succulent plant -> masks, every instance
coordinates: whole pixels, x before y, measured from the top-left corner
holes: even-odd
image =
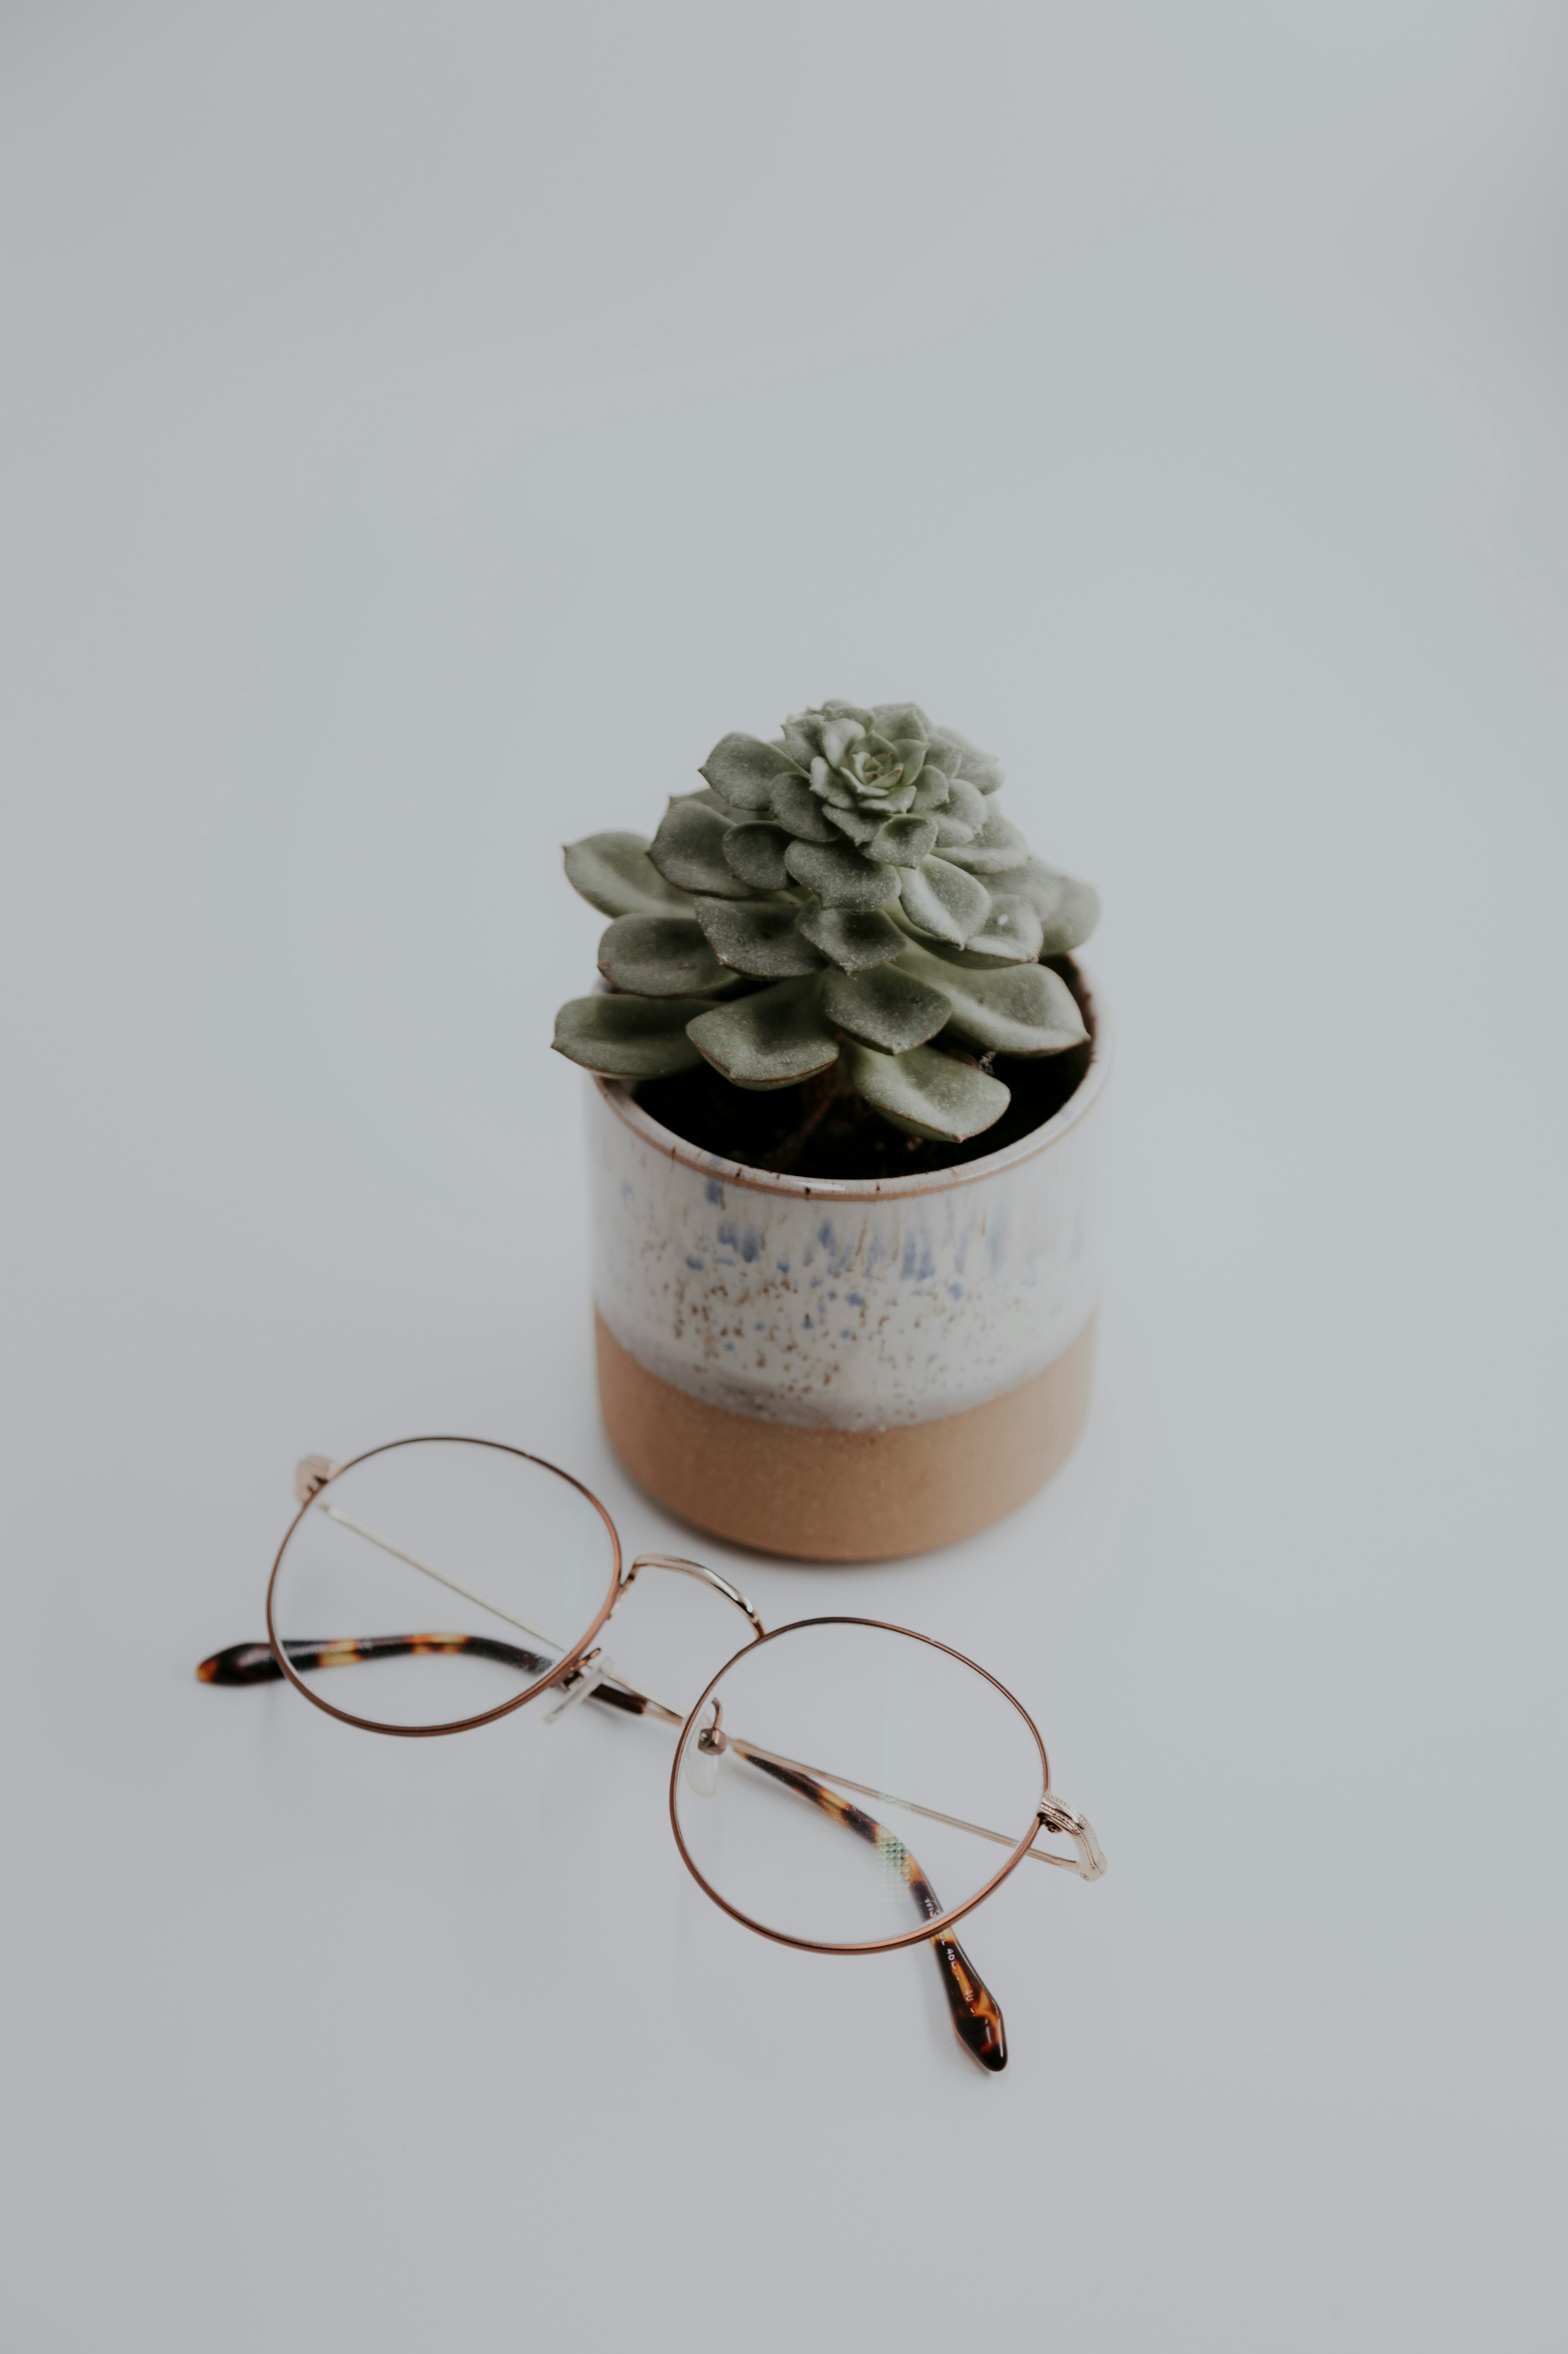
[[[771,743],[738,732],[725,736],[700,767],[704,789],[673,797],[652,841],[630,832],[596,834],[566,849],[567,875],[581,895],[610,918],[598,958],[609,991],[569,1002],[556,1016],[555,1047],[589,1070],[629,1082],[671,1076],[706,1061],[737,1087],[776,1089],[832,1071],[894,1126],[916,1137],[957,1142],[987,1129],[1008,1106],[1010,1090],[988,1067],[991,1055],[1049,1056],[1081,1043],[1087,1034],[1072,991],[1041,959],[1065,954],[1087,938],[1099,912],[1095,891],[1042,863],[996,804],[1002,774],[995,760],[908,703],[863,707],[836,700],[790,717]]]

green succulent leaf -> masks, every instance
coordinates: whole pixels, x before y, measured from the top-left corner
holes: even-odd
[[[908,937],[887,914],[878,911],[824,907],[813,899],[800,912],[797,920],[798,929],[823,951],[824,956],[841,970],[853,973],[887,963],[899,955],[908,943]]]
[[[845,756],[854,743],[868,732],[863,719],[841,711],[826,721],[821,730],[822,753],[831,766],[836,768],[842,765]]]
[[[606,916],[691,914],[690,896],[673,887],[651,863],[647,838],[629,832],[609,832],[589,836],[565,848],[565,866],[568,879],[582,896]]]
[[[1043,957],[1068,955],[1091,936],[1099,920],[1100,900],[1093,886],[1065,875],[1061,878],[1065,886],[1060,908],[1054,919],[1044,919]]]
[[[885,822],[866,847],[866,854],[874,860],[903,867],[914,867],[934,848],[937,839],[937,822],[930,817],[900,815]]]
[[[781,827],[768,821],[753,821],[735,826],[726,836],[722,845],[723,855],[734,875],[754,889],[770,891],[785,888],[789,881],[783,857],[791,836]]]
[[[1090,936],[1099,917],[1099,899],[1093,887],[1050,867],[1038,858],[1030,857],[1022,865],[998,877],[993,889],[1027,897],[1041,917],[1044,934],[1041,953],[1046,956],[1068,954]]]
[[[651,999],[627,995],[598,994],[568,1002],[556,1013],[553,1048],[583,1067],[603,1076],[631,1081],[667,1076],[695,1066],[700,1058],[687,1034],[687,1024],[710,1010],[704,1000],[694,997]]]
[[[899,897],[899,870],[875,864],[842,841],[821,845],[795,840],[785,855],[789,875],[817,895],[825,907],[873,909],[889,905]]]
[[[632,916],[620,917],[603,933],[599,949],[599,970],[614,989],[650,998],[707,996],[733,987],[736,975],[721,965],[710,948],[699,923],[692,917]]]
[[[931,729],[932,754],[954,778],[974,783],[983,794],[991,794],[1001,789],[1004,779],[1000,763],[991,756],[981,751],[955,729],[940,727]]]
[[[697,800],[676,797],[671,801],[647,854],[664,879],[686,892],[740,897],[749,896],[750,886],[735,876],[725,855],[724,845],[730,828],[726,821]]]
[[[820,752],[820,746],[807,713],[791,716],[784,721],[777,748],[784,751],[802,771],[809,773],[811,761]]]
[[[743,903],[700,897],[695,902],[696,918],[720,964],[752,977],[777,980],[819,971],[826,960],[822,954],[798,928],[796,920],[800,911],[799,903],[753,900]]]
[[[828,1021],[861,1043],[895,1055],[925,1044],[948,1024],[951,1014],[950,1002],[941,990],[931,987],[898,965],[891,963],[853,974],[834,970],[823,977],[821,1005]]]
[[[858,1091],[882,1116],[905,1132],[931,1140],[959,1142],[993,1126],[1012,1099],[1006,1085],[973,1066],[927,1044],[891,1056],[858,1044],[847,1044],[844,1052],[850,1074]]]
[[[944,849],[948,845],[970,841],[984,828],[991,812],[989,804],[977,787],[962,779],[955,779],[949,788],[948,798],[937,813],[938,847]]]
[[[953,1033],[979,1049],[1037,1057],[1058,1053],[1084,1042],[1087,1033],[1075,1000],[1060,975],[1039,964],[983,971],[963,967],[912,944],[900,960],[900,967],[948,997]]]
[[[990,896],[983,884],[944,858],[927,854],[917,866],[899,870],[902,902],[906,914],[919,930],[962,947],[984,922],[990,908]]]
[[[673,801],[711,808],[732,824],[740,822],[747,813],[728,801],[710,788],[703,788],[695,791],[670,797]]]
[[[811,763],[810,789],[814,795],[837,806],[847,808],[859,807],[858,797],[852,786],[842,779],[830,766],[825,757],[818,756]]]
[[[902,746],[901,739],[912,739],[924,748],[930,733],[930,724],[920,706],[913,703],[882,705],[872,707],[870,716],[876,731],[889,741]]]
[[[928,754],[920,777],[915,788],[910,805],[911,813],[917,815],[930,815],[946,809],[950,800],[952,788],[948,779],[939,768],[933,765]]]
[[[970,841],[977,830],[962,819],[949,817],[944,809],[933,813],[933,821],[936,830],[935,847],[941,855],[949,856],[955,848]]]
[[[878,815],[860,809],[842,809],[833,804],[823,802],[821,806],[829,824],[862,848],[874,839],[886,821]]]
[[[716,744],[698,770],[708,784],[731,804],[747,811],[765,815],[772,810],[772,789],[777,779],[800,773],[787,752],[744,733],[730,733]]]
[[[822,1016],[820,1005],[820,983],[815,978],[788,981],[730,1004],[705,1010],[689,1023],[690,1043],[731,1083],[754,1090],[767,1090],[797,1083],[831,1067],[839,1056],[837,1035]]]
[[[996,810],[990,809],[980,830],[965,845],[953,847],[945,854],[953,863],[971,873],[985,875],[999,875],[1014,868],[1029,855],[1027,841],[1020,830]]]
[[[832,843],[836,837],[824,806],[804,775],[782,774],[774,781],[770,804],[772,816],[796,839],[821,843]]]
[[[993,882],[991,887],[991,908],[984,925],[968,941],[968,951],[1022,964],[1037,961],[1043,947],[1044,928],[1036,909],[1025,896],[998,892]]]

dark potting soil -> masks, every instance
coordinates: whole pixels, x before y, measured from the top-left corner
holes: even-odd
[[[1012,1090],[1012,1100],[1000,1120],[965,1143],[938,1143],[907,1136],[881,1119],[856,1093],[830,1095],[832,1076],[780,1089],[756,1092],[735,1087],[707,1064],[669,1078],[641,1082],[633,1093],[652,1118],[697,1148],[756,1169],[812,1179],[888,1179],[938,1172],[996,1152],[1031,1134],[1063,1108],[1087,1074],[1096,1023],[1090,994],[1071,957],[1045,960],[1067,982],[1083,1013],[1091,1041],[1059,1055],[1042,1057],[995,1055],[976,1059]]]

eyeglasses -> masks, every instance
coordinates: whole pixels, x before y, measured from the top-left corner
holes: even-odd
[[[874,1953],[929,1941],[962,2048],[991,2072],[1007,2062],[1002,2013],[951,1931],[1027,1858],[1096,1881],[1107,1867],[1090,1824],[1052,1795],[1045,1745],[1022,1703],[986,1670],[934,1638],[878,1621],[842,1616],[811,1617],[768,1632],[747,1597],[716,1572],[673,1554],[644,1553],[623,1567],[620,1543],[606,1508],[572,1476],[515,1447],[471,1438],[422,1437],[372,1449],[345,1463],[307,1457],[294,1474],[299,1508],[273,1563],[266,1597],[267,1641],[233,1645],[199,1664],[201,1681],[230,1686],[285,1679],[317,1707],[356,1729],[415,1738],[470,1731],[544,1698],[550,1722],[586,1703],[677,1727],[668,1805],[678,1851],[704,1892],[733,1919],[774,1941],[827,1954]],[[641,1573],[654,1568],[694,1580],[745,1618],[746,1640],[684,1711],[620,1672],[597,1639]],[[313,1681],[325,1669],[363,1668],[365,1714],[326,1699]],[[442,1588],[445,1631],[421,1631],[431,1582]],[[1070,1856],[1035,1844],[1044,1833],[1071,1840]]]

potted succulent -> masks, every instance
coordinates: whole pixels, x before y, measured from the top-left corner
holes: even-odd
[[[600,989],[559,1009],[554,1044],[595,1077],[589,1110],[600,1396],[611,1443],[634,1478],[681,1517],[745,1545],[809,1558],[847,1561],[904,1553],[953,1540],[1011,1511],[1058,1468],[1083,1426],[1098,1279],[1094,1152],[1109,1039],[1073,955],[1098,917],[1095,892],[1041,862],[999,807],[999,764],[912,703],[863,706],[832,701],[789,718],[774,740],[726,734],[701,765],[702,789],[673,797],[653,837],[600,832],[566,850],[568,879],[610,921],[599,944]]]

